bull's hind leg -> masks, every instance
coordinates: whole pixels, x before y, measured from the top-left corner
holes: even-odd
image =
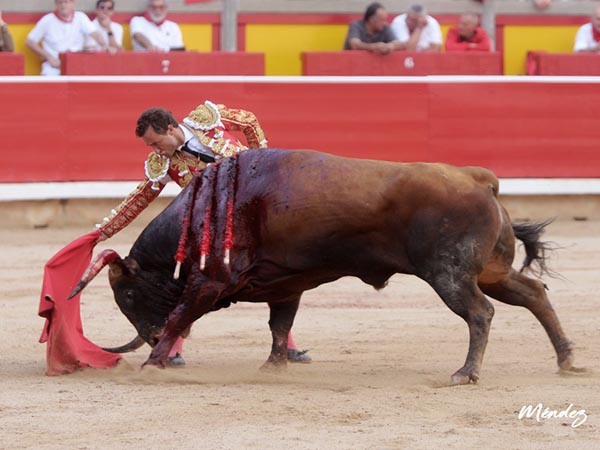
[[[558,364],[560,369],[578,371],[573,366],[573,359],[572,344],[566,337],[563,331],[558,318],[546,294],[544,285],[541,281],[529,278],[511,268],[506,277],[496,282],[488,284],[480,283],[480,287],[485,294],[507,304],[525,307],[538,319],[545,329],[556,351]]]
[[[494,308],[477,286],[474,276],[469,276],[449,271],[438,275],[431,280],[427,280],[450,309],[466,321],[469,329],[469,348],[464,366],[454,373],[451,378],[451,384],[456,385],[461,384],[476,383],[478,380],[484,354],[487,345],[490,326],[494,313]]]
[[[275,303],[269,303],[270,309],[270,314],[269,325],[272,335],[272,348],[269,356],[262,368],[266,369],[273,367],[284,367],[287,363],[287,345],[288,335],[292,327],[293,323],[300,301],[300,295],[294,295],[287,300]]]

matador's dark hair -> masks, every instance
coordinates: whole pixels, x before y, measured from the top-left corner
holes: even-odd
[[[166,134],[169,125],[178,126],[178,123],[171,112],[163,108],[151,108],[144,111],[138,119],[135,132],[137,137],[143,137],[150,126],[157,134]]]

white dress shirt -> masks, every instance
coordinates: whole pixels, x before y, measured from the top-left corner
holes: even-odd
[[[47,53],[53,57],[58,58],[60,53],[69,52],[79,52],[84,50],[85,38],[95,31],[95,29],[87,15],[82,12],[75,11],[72,21],[68,22],[61,20],[53,13],[48,13],[41,18],[30,32],[27,38],[35,42],[41,42],[41,46]],[[50,76],[55,75],[60,75],[60,69],[52,67],[48,61],[42,62],[42,69],[41,74]]]
[[[130,25],[130,30],[133,50],[138,51],[146,51],[146,49],[138,43],[133,37],[138,32],[144,35],[150,41],[152,45],[164,51],[168,51],[172,48],[180,48],[184,46],[181,31],[178,25],[174,22],[166,20],[159,26],[142,16],[137,16],[132,18]]]
[[[442,44],[442,35],[440,26],[437,20],[427,14],[427,25],[423,28],[415,51],[421,51],[429,48],[430,44]],[[409,41],[410,37],[410,31],[406,23],[406,18],[407,14],[405,13],[396,17],[392,22],[390,26],[398,41],[405,43]]]

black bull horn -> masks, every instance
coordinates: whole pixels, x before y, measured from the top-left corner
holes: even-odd
[[[108,249],[98,254],[85,271],[81,279],[69,297],[71,299],[81,292],[98,274],[107,264],[117,266],[110,269],[116,271],[120,270],[124,272],[124,267],[123,260],[116,251]],[[110,348],[103,348],[103,350],[113,353],[124,353],[134,351],[146,343],[138,334],[133,340],[126,344],[118,347]]]
[[[103,351],[104,350],[111,353],[124,353],[131,352],[136,350],[146,343],[138,334],[133,340],[126,344],[119,347],[109,348],[103,347]]]
[[[81,292],[85,288],[106,265],[118,261],[120,267],[123,265],[122,260],[118,253],[114,250],[106,249],[96,256],[96,257],[87,268],[78,284],[69,296],[68,298],[71,299]]]

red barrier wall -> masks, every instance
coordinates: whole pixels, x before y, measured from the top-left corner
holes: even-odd
[[[114,54],[102,53],[66,53],[61,55],[61,67],[63,75],[265,75],[264,53],[243,52],[172,52],[166,53],[144,52],[129,52],[125,51]]]
[[[64,77],[46,81],[32,78],[0,79],[0,128],[2,159],[0,182],[40,181],[135,180],[143,177],[143,162],[149,150],[134,134],[136,120],[142,110],[154,106],[166,106],[180,119],[204,99],[254,111],[260,120],[272,147],[289,148],[310,148],[348,156],[399,161],[443,161],[460,165],[480,165],[490,168],[502,177],[600,177],[600,128],[597,123],[600,112],[600,83],[574,78],[531,81],[521,78],[360,78],[193,78],[187,77],[157,78],[82,78]]]
[[[354,75],[407,76],[438,75],[502,75],[502,54],[493,52],[398,52],[382,55],[367,51],[353,50],[350,51],[302,52],[303,75],[318,76],[333,75],[350,76]]]
[[[20,76],[24,75],[24,66],[25,68],[24,59],[24,55],[19,53],[5,52],[0,52],[0,75],[16,76]]]
[[[600,59],[596,53],[588,53],[584,52],[574,53],[550,53],[542,51],[530,51],[527,55],[527,59],[526,63],[528,75],[549,75],[572,76],[596,76],[600,75]]]

